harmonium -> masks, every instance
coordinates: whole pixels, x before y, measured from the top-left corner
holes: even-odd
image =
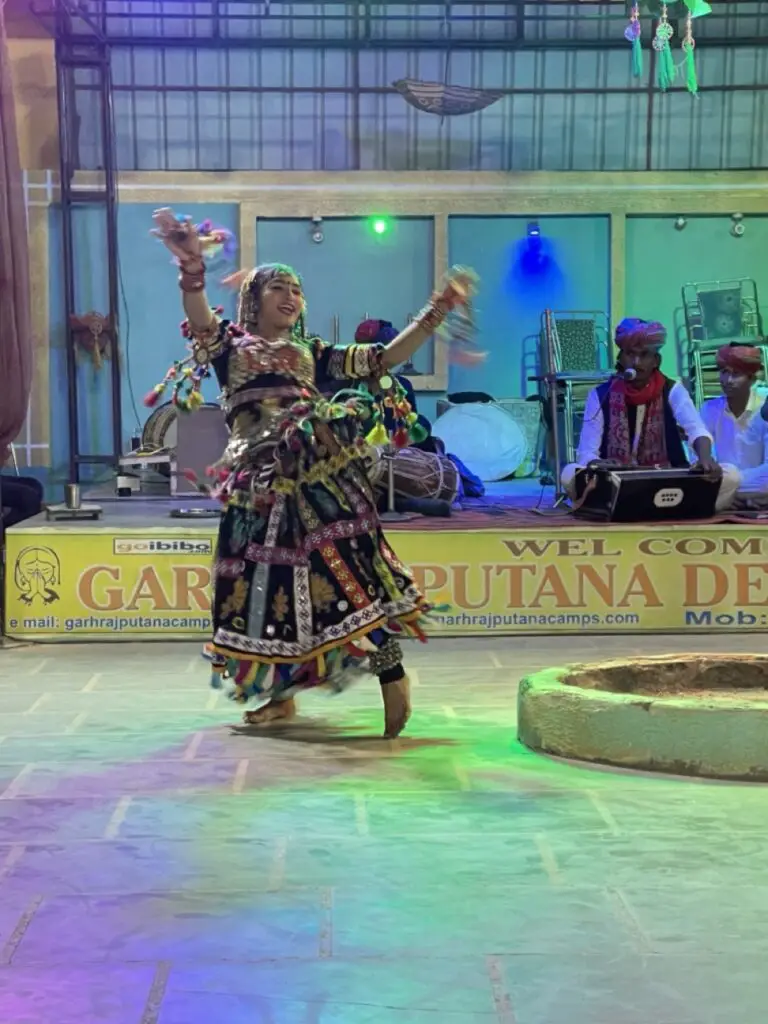
[[[686,468],[661,469],[644,467],[610,468],[598,465],[578,470],[575,479],[576,498],[572,505],[575,516],[596,521],[627,523],[631,522],[680,521],[712,518],[721,482],[703,473]]]

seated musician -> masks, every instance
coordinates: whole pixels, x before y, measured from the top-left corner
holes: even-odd
[[[0,483],[0,535],[4,528],[9,528],[37,515],[42,511],[44,493],[42,484],[34,478],[2,473],[2,470],[11,459],[11,449],[9,447],[0,453],[0,472],[2,476]]]
[[[713,437],[715,455],[719,462],[733,463],[739,470],[740,482],[737,498],[762,504],[768,501],[768,452],[764,443],[764,425],[759,412],[766,398],[765,392],[758,387],[756,382],[762,367],[761,353],[759,348],[735,342],[720,348],[716,356],[723,395],[703,402],[700,412],[705,425]]]
[[[660,350],[666,340],[666,329],[659,323],[628,317],[617,326],[615,341],[618,348],[617,376],[592,390],[587,398],[576,463],[565,467],[562,476],[563,487],[573,499],[576,495],[576,475],[578,470],[594,465],[606,467],[689,468],[681,434],[696,454],[695,471],[709,474],[721,482],[716,509],[726,509],[733,501],[739,482],[739,472],[731,465],[719,465],[712,456],[712,439],[684,386],[664,375],[660,369]]]

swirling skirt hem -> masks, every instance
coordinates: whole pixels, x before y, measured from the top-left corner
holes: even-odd
[[[368,672],[368,662],[371,644],[368,651],[357,644],[374,631],[383,629],[396,636],[406,634],[426,643],[426,636],[419,623],[425,619],[429,610],[427,604],[392,620],[382,617],[354,632],[315,648],[300,657],[285,658],[277,656],[244,653],[213,642],[206,646],[204,654],[212,663],[211,685],[215,689],[225,691],[230,699],[243,705],[253,700],[284,701],[304,690],[323,689],[335,693],[342,692]]]

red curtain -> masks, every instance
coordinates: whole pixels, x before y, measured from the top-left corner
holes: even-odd
[[[0,465],[7,448],[18,434],[25,420],[32,381],[32,344],[29,287],[29,261],[26,218],[10,68],[2,3],[0,3],[0,326]]]

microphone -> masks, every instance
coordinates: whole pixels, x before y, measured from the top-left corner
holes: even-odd
[[[636,379],[637,375],[637,371],[633,368],[627,368],[618,375],[626,382],[630,382]]]

